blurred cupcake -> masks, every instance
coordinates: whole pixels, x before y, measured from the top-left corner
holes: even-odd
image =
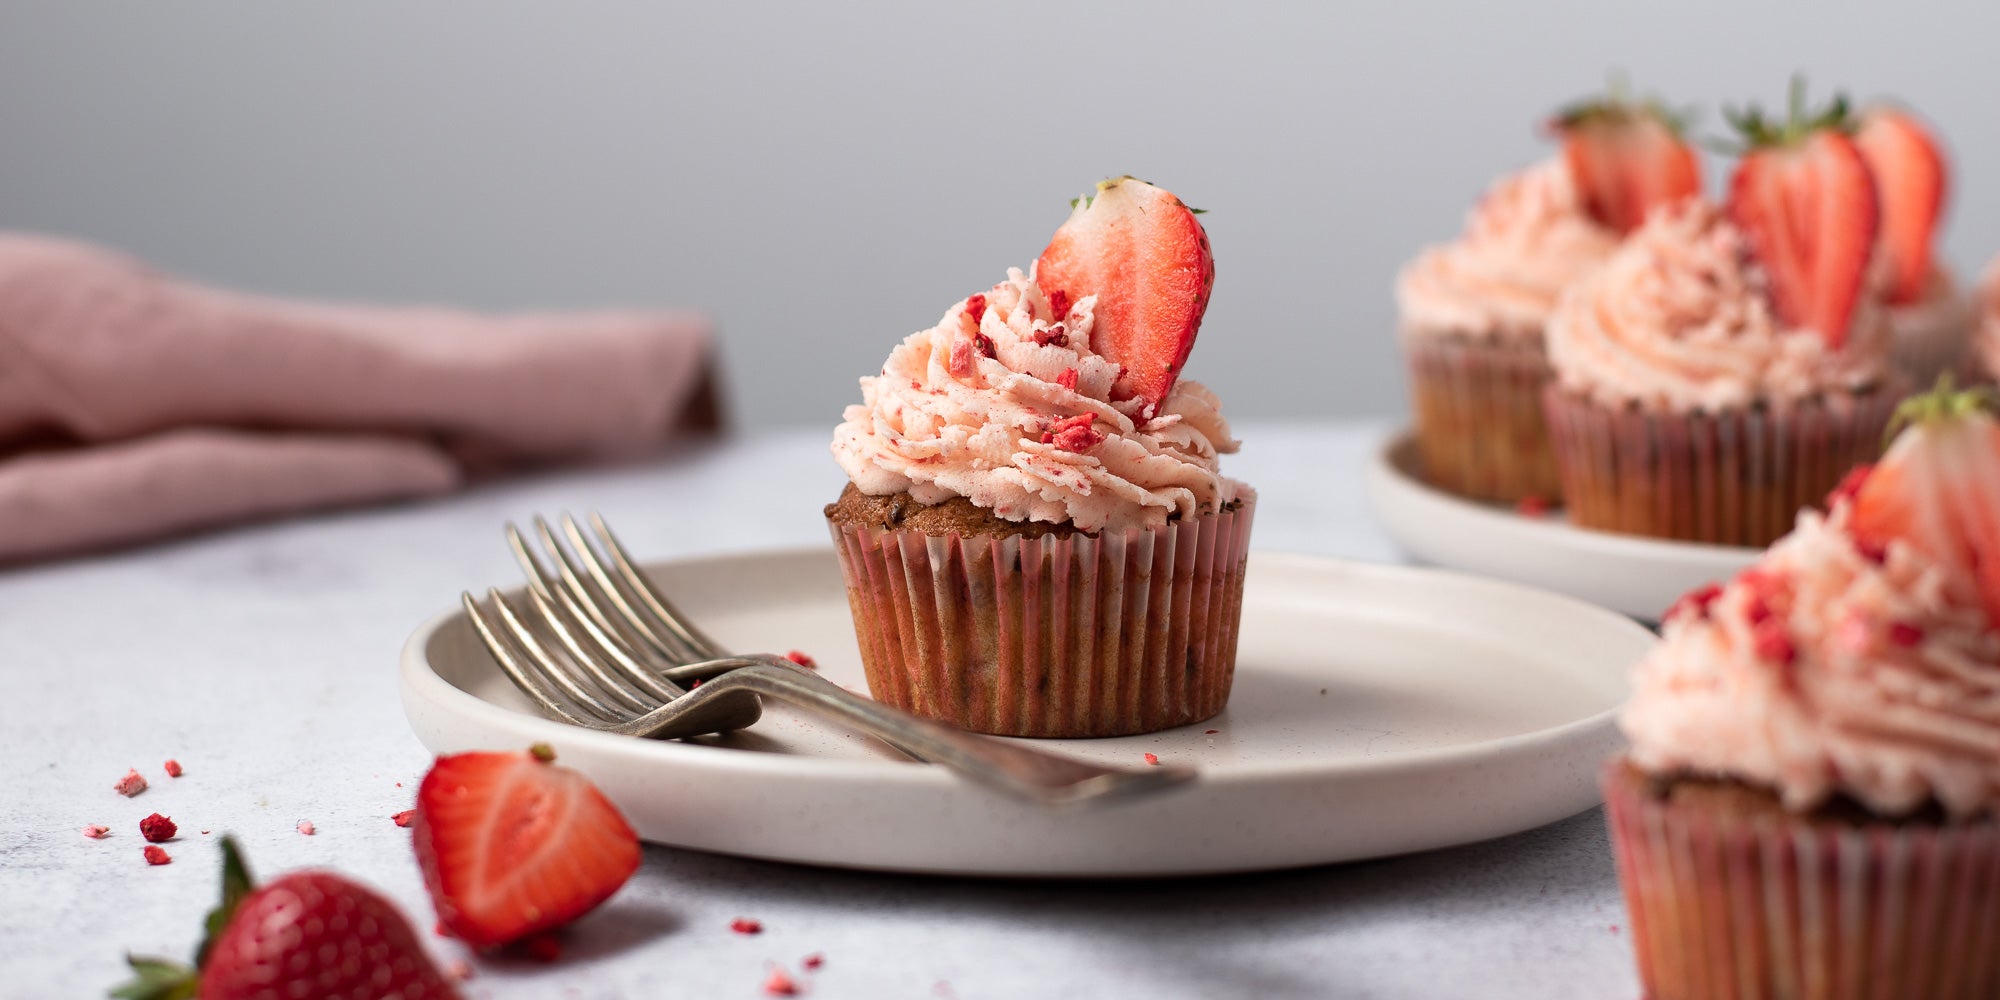
[[[1634,693],[1620,719],[1631,749],[1603,773],[1608,816],[1644,991],[1654,1000],[1736,997],[2000,997],[2000,707],[2000,572],[1980,578],[1975,566],[1999,567],[2000,426],[1961,397],[1937,395],[1875,470],[1854,479],[1826,514],[1802,512],[1794,531],[1733,582],[1691,593],[1669,614],[1659,643],[1634,671]]]
[[[1637,227],[1650,209],[1700,189],[1698,161],[1678,135],[1678,126],[1656,107],[1613,99],[1582,104],[1562,112],[1551,125],[1564,139],[1564,155],[1498,180],[1470,214],[1457,241],[1428,249],[1403,268],[1397,279],[1400,337],[1411,375],[1417,443],[1426,479],[1441,488],[1471,498],[1507,503],[1557,498],[1560,486],[1539,400],[1550,375],[1543,340],[1546,321],[1562,290],[1606,260],[1623,234]]]
[[[1741,118],[1754,146],[1740,164],[1726,211],[1694,199],[1655,213],[1604,266],[1568,291],[1550,323],[1548,341],[1556,378],[1546,397],[1548,417],[1571,520],[1588,528],[1705,543],[1762,547],[1786,531],[1796,511],[1825,494],[1849,468],[1873,455],[1906,383],[1889,362],[1887,321],[1863,283],[1875,241],[1872,181],[1836,112],[1776,129],[1752,115]],[[1820,238],[1798,241],[1809,220]]]
[[[1987,383],[2000,382],[2000,257],[1995,257],[1987,266],[1981,277],[1973,299],[1973,309],[1975,318],[1970,359],[1966,367],[1970,380]]]
[[[838,549],[871,693],[877,700],[964,728],[1012,736],[1089,737],[1149,732],[1203,720],[1223,709],[1232,681],[1254,491],[1219,473],[1218,455],[1237,450],[1213,393],[1179,377],[1207,303],[1214,261],[1195,215],[1169,192],[1123,177],[1083,199],[1029,274],[1010,269],[1008,280],[952,306],[936,327],[914,334],[893,350],[880,375],[861,379],[863,402],[847,408],[831,449],[852,482],[825,512]]]
[[[1948,192],[1949,168],[1942,148],[1928,129],[1906,110],[1880,106],[1863,115],[1853,137],[1876,183],[1881,220],[1878,250],[1895,364],[1919,386],[1930,386],[1941,374],[1967,375],[1968,350],[1975,320],[1973,303],[1944,263],[1935,257],[1935,242]]]

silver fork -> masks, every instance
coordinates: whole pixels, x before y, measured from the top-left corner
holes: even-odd
[[[529,582],[521,598],[512,599],[490,588],[485,607],[469,592],[462,594],[463,607],[488,650],[514,684],[552,716],[585,729],[647,738],[674,739],[746,728],[759,720],[764,696],[884,741],[918,760],[942,765],[986,786],[1040,803],[1060,804],[1134,797],[1175,787],[1194,778],[1195,769],[1172,765],[1125,768],[1102,766],[938,724],[858,696],[785,658],[767,654],[732,655],[694,626],[641,571],[601,518],[590,515],[594,544],[567,513],[560,520],[566,546],[539,515],[533,524],[548,558],[545,563],[511,522],[506,536]]]

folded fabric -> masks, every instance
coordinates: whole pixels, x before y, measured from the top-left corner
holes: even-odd
[[[656,447],[678,429],[714,429],[709,325],[697,315],[675,312],[615,312],[490,316],[452,310],[313,304],[242,295],[170,279],[116,252],[46,237],[0,233],[0,480],[0,563],[119,544],[251,518],[447,492],[471,476],[533,464],[629,457]]]

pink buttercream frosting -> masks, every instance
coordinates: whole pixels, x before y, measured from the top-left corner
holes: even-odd
[[[879,376],[861,378],[863,403],[847,407],[832,443],[833,456],[862,492],[876,496],[907,491],[921,503],[936,503],[959,495],[1009,521],[1070,522],[1084,531],[1155,526],[1173,513],[1190,518],[1255,494],[1245,485],[1220,475],[1217,455],[1238,450],[1215,396],[1199,383],[1181,378],[1153,414],[1138,400],[1111,400],[1119,365],[1091,350],[1095,296],[1084,297],[1059,317],[1031,276],[1010,268],[1008,280],[953,306],[936,326],[912,335],[892,351]],[[1074,430],[1087,415],[1087,433]]]
[[[1884,816],[1904,815],[1932,800],[1959,818],[1993,810],[2000,801],[2000,641],[1965,573],[1927,559],[1899,541],[1872,559],[1847,532],[1848,506],[1842,501],[1829,516],[1802,512],[1795,530],[1707,605],[1672,617],[1655,647],[1634,671],[1634,693],[1621,718],[1635,764],[1652,773],[1728,777],[1772,789],[1792,809],[1809,810],[1839,793]]]
[[[1456,241],[1427,249],[1400,272],[1396,291],[1404,335],[1538,336],[1563,289],[1605,260],[1618,244],[1618,235],[1589,218],[1566,166],[1558,158],[1497,180],[1467,217],[1464,233]]]
[[[1764,274],[1750,261],[1743,236],[1713,204],[1694,199],[1654,212],[1610,259],[1565,293],[1548,325],[1547,347],[1560,384],[1614,407],[1630,403],[1680,412],[1733,409],[1759,403],[1782,406],[1824,394],[1865,390],[1889,376],[1889,332],[1883,309],[1868,295],[1857,310],[1845,344],[1836,351],[1814,330],[1786,327],[1770,309]]]

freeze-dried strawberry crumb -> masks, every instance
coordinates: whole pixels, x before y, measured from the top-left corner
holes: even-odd
[[[973,338],[974,345],[979,353],[988,358],[995,358],[997,354],[997,348],[991,337],[982,333],[976,333]]]
[[[414,821],[416,810],[410,809],[395,813],[392,818],[395,823],[398,827],[409,827]]]
[[[181,777],[184,772],[181,764],[175,759],[169,759],[164,762],[163,767],[165,772],[169,777],[176,778]]]
[[[177,832],[177,826],[171,819],[156,812],[144,818],[140,823],[140,830],[145,840],[154,843],[164,842],[173,838]]]
[[[976,347],[970,337],[960,336],[953,341],[946,368],[949,374],[960,379],[969,378],[975,371]]]
[[[1068,347],[1069,343],[1066,326],[1060,322],[1034,332],[1032,336],[1033,342],[1039,346],[1045,346]]]
[[[1886,562],[1886,547],[1876,542],[1856,538],[1855,543],[1857,552],[1872,563],[1880,565]]]
[[[462,982],[474,978],[474,969],[469,962],[461,958],[452,961],[447,968],[447,973],[453,980]]]
[[[1687,614],[1697,614],[1704,618],[1708,616],[1710,607],[1723,591],[1718,584],[1709,583],[1688,592],[1678,599],[1667,611],[1663,617],[1663,623],[1674,621]]]
[[[1205,731],[1205,735],[1214,735],[1219,733],[1219,730],[1215,729],[1210,729]]]
[[[110,827],[96,824],[89,824],[82,827],[82,833],[86,838],[95,839],[104,839],[110,833]]]
[[[1797,653],[1796,646],[1781,622],[1770,621],[1753,629],[1753,643],[1756,654],[1761,658],[1782,667],[1789,667],[1794,663]]]
[[[1925,631],[1920,627],[1910,623],[1898,621],[1890,624],[1888,631],[1888,636],[1891,642],[1902,647],[1913,647],[1919,645],[1925,639]]]
[[[148,785],[144,777],[134,769],[128,769],[128,773],[114,785],[115,790],[122,795],[129,797],[135,796],[146,790]]]
[[[1521,516],[1538,518],[1547,514],[1551,508],[1550,502],[1545,498],[1533,495],[1529,495],[1521,498],[1516,504],[1516,510]]]
[[[805,957],[802,961],[802,966],[808,970],[818,970],[824,965],[825,961],[823,954],[819,953],[815,953]]]
[[[1159,765],[1159,757],[1154,753],[1148,752],[1143,755],[1145,762],[1149,765]]]
[[[169,864],[173,861],[171,857],[164,849],[149,844],[143,850],[143,855],[148,864],[156,866]]]
[[[1077,415],[1054,423],[1044,435],[1043,441],[1063,450],[1081,454],[1102,442],[1105,436],[1093,427],[1094,415],[1086,413]]]
[[[733,920],[730,925],[730,929],[738,934],[751,935],[761,934],[763,928],[761,922],[753,919],[740,917]]]
[[[976,325],[982,320],[987,307],[987,300],[985,294],[976,294],[969,297],[965,303],[965,312]]]
[[[786,659],[802,667],[810,669],[817,669],[817,663],[812,657],[799,650],[791,650],[786,655]]]
[[[314,825],[310,820],[302,819],[296,825],[297,832],[303,835],[312,836],[316,834],[316,829]]]
[[[1071,305],[1068,293],[1060,288],[1049,293],[1049,300],[1051,311],[1055,319],[1060,320],[1066,319],[1069,313]]]
[[[1074,368],[1067,368],[1058,375],[1057,382],[1058,386],[1069,391],[1076,391],[1079,372]]]
[[[796,982],[781,968],[773,967],[763,985],[764,992],[771,996],[796,996],[799,992],[799,988]]]

